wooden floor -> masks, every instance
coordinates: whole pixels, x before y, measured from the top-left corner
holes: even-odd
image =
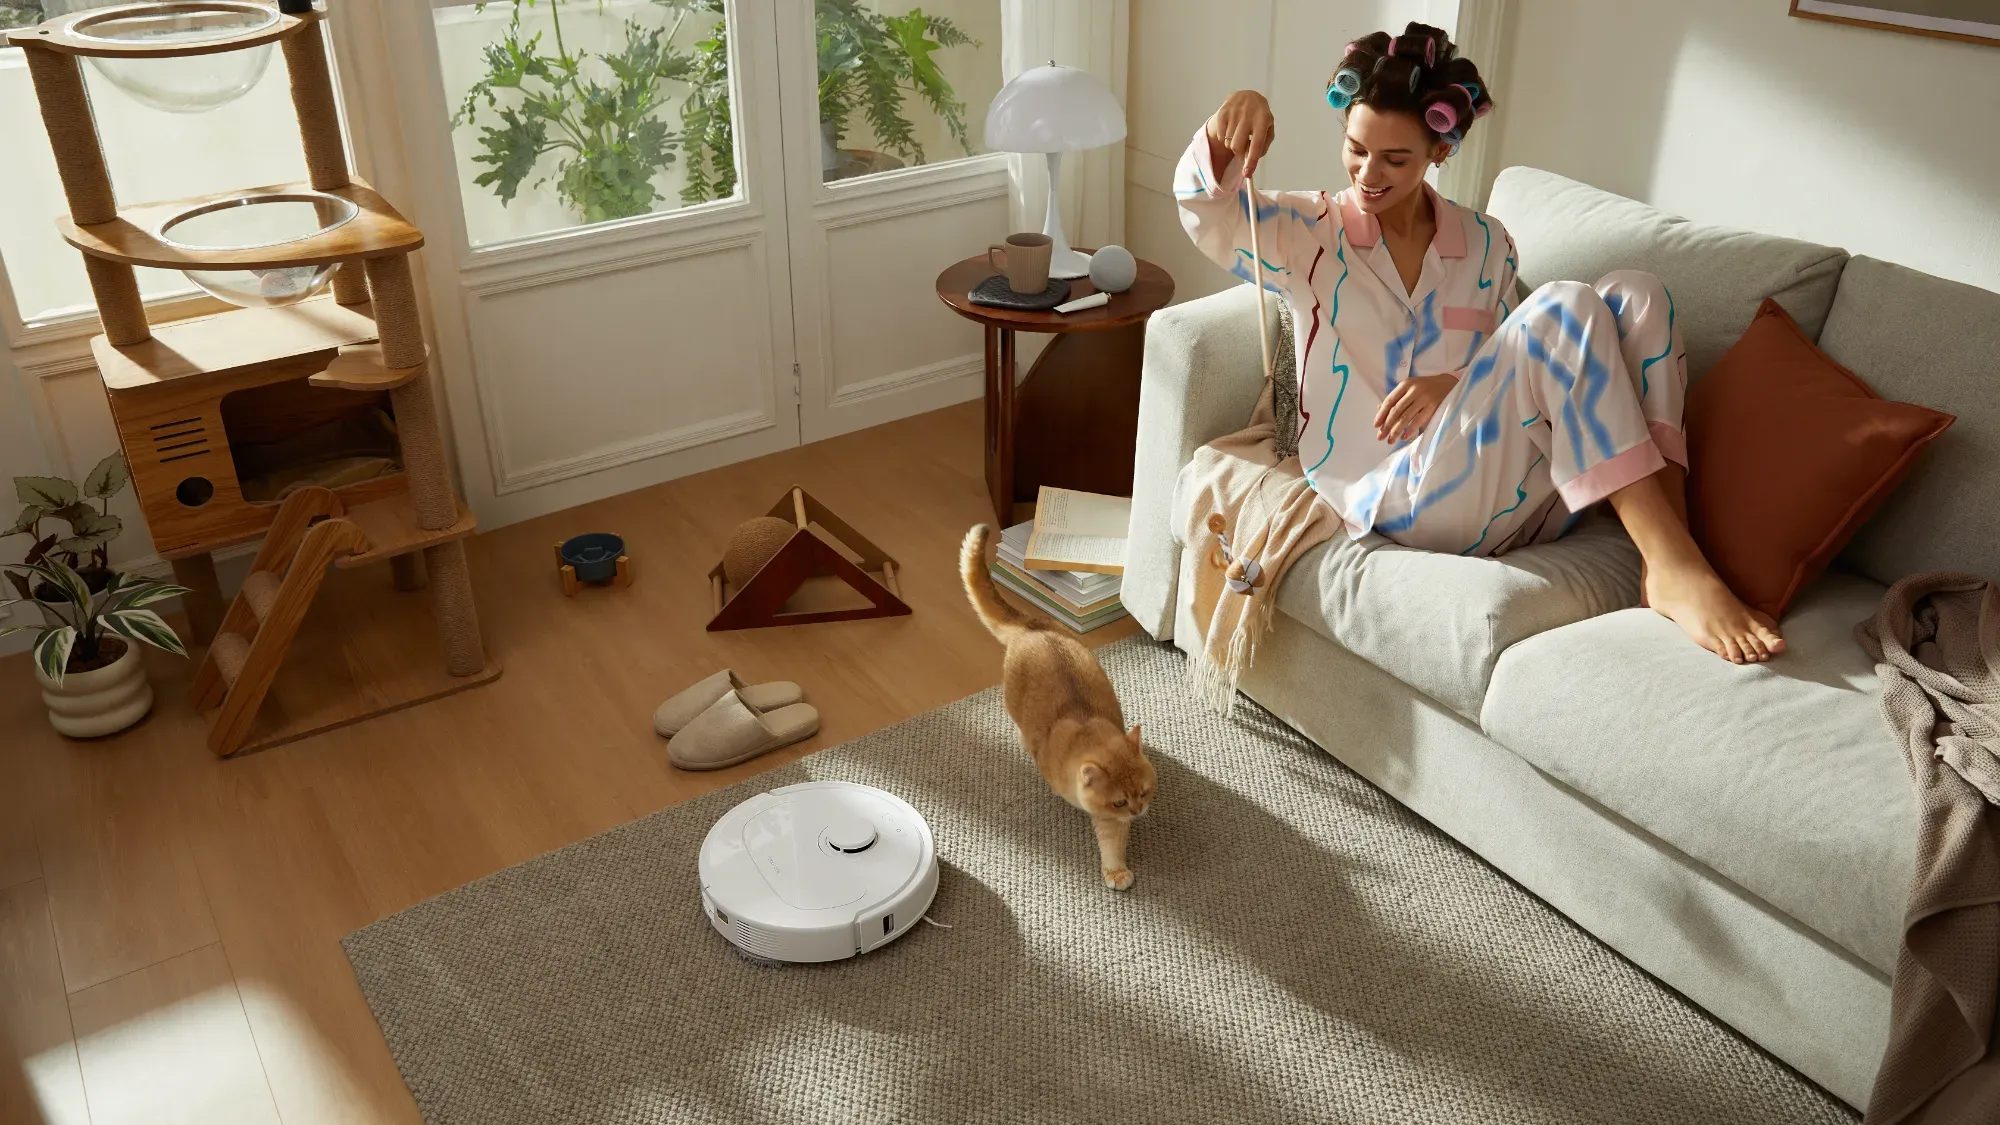
[[[337,943],[344,934],[443,891],[733,781],[936,707],[998,682],[1000,650],[966,607],[954,566],[964,529],[988,517],[980,471],[980,406],[975,402],[481,534],[468,544],[489,652],[506,667],[502,679],[484,687],[241,759],[217,762],[203,746],[204,725],[184,701],[190,664],[148,652],[160,704],[140,727],[102,743],[67,742],[49,729],[24,655],[0,660],[0,1051],[0,1122],[175,1125],[412,1123],[420,1120]],[[709,635],[707,572],[737,522],[760,512],[797,482],[898,559],[912,617]],[[723,666],[751,680],[795,679],[824,718],[816,739],[730,771],[695,775],[671,769],[649,719],[660,699]],[[636,566],[633,586],[560,595],[550,544],[586,529],[624,534]],[[1130,621],[1090,634],[1093,645],[1130,634]],[[389,588],[386,566],[363,572]]]

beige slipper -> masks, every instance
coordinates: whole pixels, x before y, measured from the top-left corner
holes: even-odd
[[[671,739],[717,700],[735,691],[749,707],[760,712],[774,710],[803,701],[803,692],[795,682],[782,681],[747,686],[732,670],[724,669],[704,679],[664,702],[655,710],[654,723],[657,734]]]
[[[820,727],[819,713],[811,705],[796,703],[761,712],[748,704],[740,690],[733,690],[715,701],[668,742],[668,756],[672,765],[686,770],[707,770],[724,768],[812,736]]]

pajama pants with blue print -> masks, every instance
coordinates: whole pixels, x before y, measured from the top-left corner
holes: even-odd
[[[1687,467],[1682,412],[1686,381],[1685,351],[1670,294],[1654,275],[1635,271],[1617,271],[1591,285],[1564,281],[1545,284],[1513,311],[1479,351],[1418,439],[1399,447],[1349,491],[1349,527],[1369,527],[1404,546],[1485,557],[1562,535],[1577,513],[1672,462]]]

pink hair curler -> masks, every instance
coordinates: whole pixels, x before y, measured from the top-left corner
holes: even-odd
[[[1483,104],[1479,105],[1474,114],[1475,118],[1482,118],[1492,111],[1493,106],[1490,101]]]
[[[1455,107],[1445,101],[1441,100],[1432,103],[1425,111],[1424,116],[1427,125],[1436,133],[1445,134],[1454,130],[1458,123],[1459,114]]]
[[[1426,45],[1425,54],[1425,66],[1435,66],[1436,62],[1436,39],[1427,37],[1425,41]]]

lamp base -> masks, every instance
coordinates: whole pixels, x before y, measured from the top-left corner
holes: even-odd
[[[1090,256],[1077,251],[1066,249],[1052,251],[1049,272],[1050,278],[1075,279],[1087,277],[1089,273]]]

